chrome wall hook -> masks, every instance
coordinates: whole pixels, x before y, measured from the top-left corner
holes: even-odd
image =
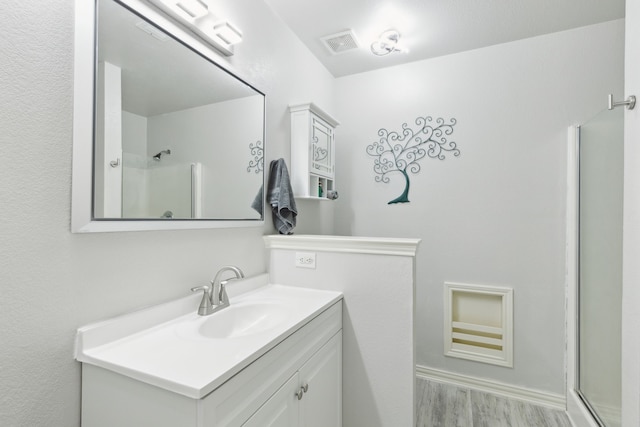
[[[625,105],[627,109],[630,110],[634,109],[636,102],[636,97],[633,95],[629,96],[626,101],[614,102],[613,99],[613,94],[609,94],[608,97],[608,110],[612,110],[616,107]]]
[[[109,163],[112,168],[115,168],[119,166],[120,164],[120,158],[118,158],[114,161],[110,161]]]

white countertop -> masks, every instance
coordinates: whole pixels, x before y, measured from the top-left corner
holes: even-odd
[[[204,397],[330,306],[342,299],[342,293],[270,284],[230,298],[231,306],[237,308],[254,304],[275,303],[284,308],[283,320],[272,327],[258,327],[257,332],[230,338],[206,338],[196,333],[204,322],[211,322],[216,313],[210,316],[198,316],[197,311],[199,299],[190,297],[81,328],[77,332],[75,357],[78,361],[98,366],[158,387],[196,399]],[[184,315],[185,308],[191,311]]]

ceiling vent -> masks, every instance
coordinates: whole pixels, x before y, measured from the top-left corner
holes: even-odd
[[[333,54],[339,54],[355,49],[359,48],[356,36],[352,30],[349,30],[326,36],[320,39],[329,51]]]

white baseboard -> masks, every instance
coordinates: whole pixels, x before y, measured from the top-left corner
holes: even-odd
[[[416,369],[416,376],[438,382],[450,384],[490,393],[539,405],[561,410],[566,410],[566,397],[562,395],[519,387],[488,380],[426,367],[417,364]]]

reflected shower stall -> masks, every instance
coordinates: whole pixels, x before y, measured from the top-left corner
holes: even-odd
[[[171,154],[170,150],[165,150],[151,157],[123,152],[122,187],[122,217],[127,218],[201,218],[201,191],[202,167],[201,163],[175,162],[167,162],[164,157]]]
[[[577,425],[616,427],[621,426],[621,344],[622,259],[623,178],[624,108],[603,111],[594,118],[570,131],[569,220],[569,266],[569,282],[570,288],[569,311],[568,410]]]

